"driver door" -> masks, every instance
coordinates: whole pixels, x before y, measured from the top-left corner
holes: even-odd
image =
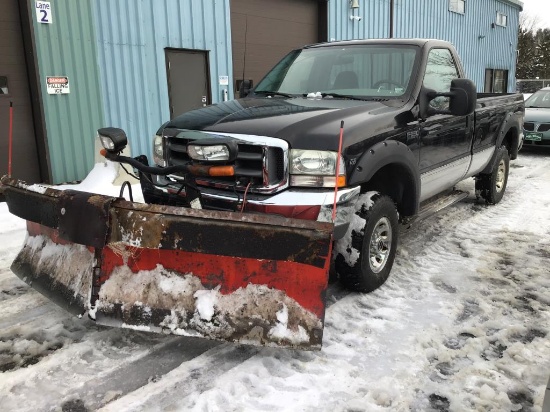
[[[420,168],[422,185],[421,200],[424,200],[452,186],[463,178],[468,168],[470,160],[471,128],[473,121],[473,115],[463,116],[445,115],[433,115],[421,123],[420,156]],[[460,77],[454,58],[449,49],[443,48],[434,48],[429,52],[423,86],[438,92],[449,92],[452,80]],[[439,110],[449,110],[449,97],[437,97],[430,102],[430,106]]]

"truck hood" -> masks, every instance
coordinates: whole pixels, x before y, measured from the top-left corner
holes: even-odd
[[[368,121],[370,130],[379,133],[384,129],[383,125],[390,126],[386,116],[394,117],[400,108],[387,106],[390,104],[402,106],[402,102],[390,101],[386,102],[332,99],[283,98],[276,97],[272,98],[247,98],[229,101],[184,113],[166,124],[164,128],[170,128],[273,137],[286,140],[292,147],[323,150],[335,150],[341,121],[345,120],[345,129],[348,137],[355,135],[361,129],[361,139],[366,138],[364,126]],[[347,138],[347,145],[354,143]],[[377,126],[375,118],[382,122]]]

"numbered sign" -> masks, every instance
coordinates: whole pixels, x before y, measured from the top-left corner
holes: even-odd
[[[52,14],[51,5],[49,1],[41,1],[37,0],[35,4],[37,20],[40,23],[44,23],[51,24],[52,22]]]

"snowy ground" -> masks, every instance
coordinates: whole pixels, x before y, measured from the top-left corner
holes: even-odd
[[[88,320],[71,317],[22,282],[8,270],[25,237],[24,223],[7,212],[6,204],[0,204],[0,371],[0,409],[12,411],[86,410],[125,411],[156,410],[233,411],[540,411],[550,368],[550,153],[531,150],[513,162],[507,192],[501,204],[491,208],[476,202],[474,196],[403,232],[391,279],[379,291],[366,295],[345,292],[335,284],[330,287],[323,348],[319,353],[250,347],[101,327]],[[473,180],[468,180],[460,188],[473,192]],[[107,170],[94,170],[95,177],[108,178]],[[103,188],[112,193],[119,190],[104,184]]]

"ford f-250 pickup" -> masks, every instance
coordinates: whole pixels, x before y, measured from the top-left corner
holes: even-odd
[[[476,193],[489,204],[499,203],[506,189],[510,159],[515,159],[522,141],[524,105],[522,95],[477,94],[474,83],[466,79],[456,51],[449,43],[432,40],[373,40],[337,42],[314,45],[289,52],[252,91],[242,87],[245,97],[185,113],[163,125],[153,139],[154,166],[149,166],[146,156],[131,158],[120,155],[128,140],[121,129],[103,128],[98,131],[108,159],[130,164],[139,171],[145,205],[78,191],[63,191],[2,178],[9,210],[28,221],[29,236],[11,268],[18,276],[76,315],[84,313],[104,324],[235,341],[302,348],[321,348],[328,272],[333,255],[333,271],[350,289],[366,292],[376,289],[388,278],[395,256],[399,226],[454,202],[465,195],[452,190],[455,183],[474,176]]]
[[[154,162],[160,166],[172,166],[197,158],[187,150],[189,142],[208,137],[231,139],[238,143],[238,156],[231,162],[235,167],[234,176],[197,179],[204,208],[280,214],[287,217],[317,220],[329,220],[335,181],[338,146],[337,132],[343,119],[345,125],[339,185],[334,268],[346,286],[359,291],[372,291],[387,279],[394,260],[398,234],[398,221],[406,222],[419,213],[421,204],[429,211],[430,199],[436,199],[438,207],[457,199],[459,195],[444,199],[438,196],[465,178],[474,177],[477,194],[491,204],[499,203],[506,188],[510,159],[516,159],[522,140],[524,106],[521,94],[478,94],[472,82],[466,80],[458,55],[450,43],[433,40],[404,40],[400,39],[333,42],[308,46],[293,51],[283,58],[246,97],[185,113],[162,126],[154,139]],[[158,178],[158,183],[167,187],[155,190],[157,202],[160,189],[167,195],[180,189],[177,174]]]

